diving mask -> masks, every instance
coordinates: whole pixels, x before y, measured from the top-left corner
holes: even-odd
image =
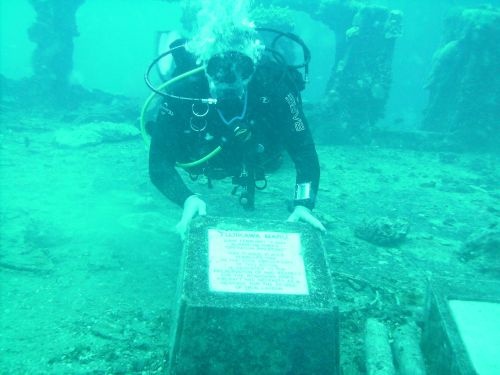
[[[205,70],[209,83],[210,91],[212,96],[219,99],[236,98],[241,98],[245,91],[246,87],[252,76],[255,70],[254,64],[251,58],[241,52],[231,51],[215,55],[209,59],[206,65]]]
[[[254,72],[255,68],[253,60],[248,56],[242,53],[235,51],[230,51],[223,53],[217,54],[209,59],[206,65],[206,72],[209,77],[216,82],[230,84],[235,82],[238,80],[248,80]]]

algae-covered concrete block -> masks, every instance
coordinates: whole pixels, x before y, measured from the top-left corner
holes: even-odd
[[[457,375],[479,374],[484,375],[495,375],[500,373],[500,360],[498,355],[500,346],[500,283],[492,281],[445,279],[433,279],[429,286],[426,319],[422,337],[422,347],[428,367],[428,374]]]
[[[320,236],[315,230],[305,225],[279,222],[269,222],[241,219],[202,218],[192,223],[188,234],[183,253],[171,340],[169,371],[173,374],[339,374],[339,342],[338,311],[335,305],[331,281]]]

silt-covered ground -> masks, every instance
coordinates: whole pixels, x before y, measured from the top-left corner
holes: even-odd
[[[181,210],[168,202],[150,185],[147,170],[147,153],[140,138],[105,139],[82,146],[64,146],[54,141],[58,130],[72,130],[76,125],[12,111],[4,113],[1,127],[0,235],[0,373],[163,373],[167,356],[170,317],[182,244],[172,229],[180,216]],[[360,146],[317,146],[322,170],[321,185],[316,212],[328,228],[324,240],[341,313],[341,362],[345,374],[363,373],[363,331],[366,318],[375,317],[393,327],[407,321],[422,323],[426,281],[431,276],[499,279],[498,250],[489,247],[498,238],[500,205],[499,155],[442,153]],[[255,212],[245,212],[230,193],[230,181],[216,181],[211,191],[202,179],[191,183],[207,202],[209,215],[232,217],[248,216],[281,220],[287,219],[286,200],[292,196],[294,170],[288,161],[281,170],[269,177],[269,188],[257,194]],[[377,235],[390,237],[394,228],[402,233],[394,243],[377,244]]]

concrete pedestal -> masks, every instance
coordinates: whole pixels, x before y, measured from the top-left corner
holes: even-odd
[[[429,285],[426,319],[422,337],[422,348],[427,362],[429,374],[452,375],[468,375],[472,374],[489,375],[495,375],[500,373],[500,361],[498,356],[500,345],[500,283],[491,281],[446,279],[433,279]]]
[[[339,334],[338,311],[336,307],[324,250],[318,233],[306,225],[277,222],[263,222],[238,219],[202,218],[192,223],[185,245],[180,273],[178,294],[171,338],[169,370],[170,374],[339,374]]]

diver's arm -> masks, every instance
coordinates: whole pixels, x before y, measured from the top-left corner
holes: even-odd
[[[184,239],[190,222],[197,215],[201,216],[206,215],[206,205],[204,201],[188,189],[175,167],[176,158],[175,157],[176,153],[180,147],[176,129],[176,121],[180,121],[171,112],[161,109],[156,122],[151,130],[151,140],[149,156],[149,171],[151,180],[156,187],[170,200],[183,208],[183,212],[180,220],[177,224],[175,228],[181,239]]]
[[[295,165],[296,171],[296,182],[294,202],[294,206],[304,206],[310,209],[314,208],[317,193],[319,185],[320,171],[319,163],[313,139],[306,119],[303,113],[299,100],[291,93],[287,93],[284,97],[284,99],[280,106],[279,117],[280,126],[283,132],[285,146]]]
[[[318,158],[313,140],[299,101],[293,94],[289,93],[284,97],[285,99],[280,111],[278,111],[278,119],[282,128],[286,148],[288,152],[295,164],[296,170],[296,179],[294,203],[294,209],[287,221],[292,222],[296,222],[300,221],[305,222],[324,233],[327,231],[324,225],[315,217],[311,211],[314,207],[319,184],[320,171]]]
[[[149,153],[149,170],[150,178],[155,187],[170,200],[182,207],[189,196],[195,194],[189,190],[184,182],[175,168],[175,151],[178,147],[176,133],[174,123],[175,119],[171,116],[165,113],[160,112],[157,120],[151,130],[151,141]]]

